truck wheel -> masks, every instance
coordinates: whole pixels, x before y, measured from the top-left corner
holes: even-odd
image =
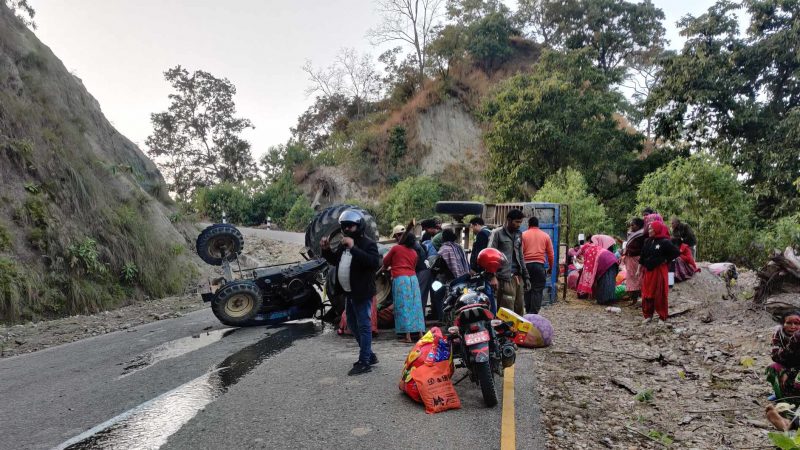
[[[353,209],[362,213],[365,218],[365,235],[376,242],[378,238],[377,224],[373,216],[367,211],[359,207],[351,205],[334,205],[323,210],[315,216],[306,229],[305,236],[305,245],[309,250],[310,256],[317,258],[321,257],[320,240],[324,237],[330,237],[340,230],[338,219],[342,212],[348,209]]]
[[[212,312],[223,324],[237,327],[250,325],[252,321],[262,308],[263,301],[261,291],[254,281],[248,280],[238,280],[227,284],[217,291],[215,297],[211,303]]]
[[[481,363],[477,363],[475,367],[477,379],[483,395],[484,403],[489,407],[493,407],[497,405],[498,401],[493,375],[490,364],[490,361],[486,361]]]
[[[453,216],[457,216],[474,215],[479,216],[483,213],[485,206],[483,203],[470,201],[438,201],[435,206],[435,210],[437,213],[446,214]]]
[[[196,241],[196,249],[198,254],[202,260],[211,265],[217,266],[222,265],[223,259],[223,254],[228,261],[235,260],[237,255],[241,252],[244,244],[244,240],[240,231],[234,226],[230,224],[215,224],[208,227],[201,232]]]

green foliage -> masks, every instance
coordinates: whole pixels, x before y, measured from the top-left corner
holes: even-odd
[[[10,234],[4,225],[0,222],[0,251],[7,251],[12,249],[12,242]]]
[[[260,163],[267,182],[273,183],[278,181],[283,177],[292,174],[293,170],[299,166],[312,162],[312,152],[307,149],[303,144],[291,143],[287,145],[281,145],[270,147],[265,155],[262,156]]]
[[[194,196],[194,207],[201,215],[206,217],[215,222],[221,222],[224,215],[228,222],[242,224],[247,222],[252,203],[247,193],[243,190],[241,185],[236,185],[229,183],[221,183],[214,186],[201,188],[197,190]]]
[[[800,172],[800,85],[798,78],[800,63],[795,51],[799,46],[797,3],[773,0],[749,0],[742,2],[720,1],[698,17],[687,16],[678,23],[687,39],[681,52],[662,61],[663,73],[649,100],[649,107],[656,115],[656,131],[661,139],[681,143],[690,151],[708,150],[719,160],[734,167],[756,199],[756,212],[761,219],[779,217],[796,212],[800,206],[800,195],[792,185]],[[749,10],[750,22],[746,37],[740,33],[738,16],[742,6]]]
[[[17,140],[11,140],[0,147],[3,148],[8,158],[20,168],[25,168],[29,165],[33,155],[33,143],[27,139],[19,139]]]
[[[431,217],[435,214],[434,209],[436,201],[452,199],[460,196],[460,192],[451,186],[445,185],[432,178],[424,176],[410,177],[400,182],[391,190],[387,194],[383,203],[382,220],[379,224],[381,233],[387,234],[394,224],[406,224],[413,218],[419,220]]]
[[[693,227],[698,241],[698,256],[704,260],[713,261],[746,261],[747,251],[753,239],[752,214],[753,204],[730,166],[719,164],[706,156],[697,155],[687,158],[677,159],[661,169],[646,176],[637,193],[637,206],[633,214],[638,214],[644,207],[651,206],[668,221],[671,216],[676,216]]]
[[[42,198],[37,196],[27,198],[24,204],[25,216],[29,223],[37,227],[46,227],[48,224],[48,220],[49,214],[47,210],[47,207]]]
[[[508,7],[504,5],[502,1],[498,0],[447,0],[446,7],[447,17],[451,20],[456,22],[460,26],[470,26],[488,16],[495,14],[508,15],[509,11]]]
[[[288,213],[285,220],[285,226],[287,230],[303,232],[315,215],[308,198],[304,195],[299,195],[294,204]]]
[[[29,297],[33,289],[32,283],[26,275],[17,265],[14,261],[6,258],[0,258],[0,318],[6,318],[17,317],[25,308],[26,298]]]
[[[398,161],[406,155],[407,150],[406,129],[402,125],[397,125],[389,131],[389,152],[392,165],[396,165]]]
[[[800,449],[800,437],[797,433],[793,433],[769,432],[768,435],[771,442],[777,447],[782,450],[796,450]]]
[[[135,263],[131,262],[127,262],[123,265],[120,276],[122,282],[130,285],[134,283],[137,277],[139,270]]]
[[[534,202],[549,202],[569,205],[571,219],[571,230],[569,235],[564,237],[567,243],[576,243],[578,233],[590,234],[607,233],[611,230],[605,207],[598,201],[596,197],[588,193],[588,185],[580,172],[570,167],[559,171],[549,177],[542,188],[533,197]],[[562,218],[560,222],[565,223],[566,218]]]
[[[90,276],[101,278],[108,273],[108,267],[100,260],[96,242],[93,238],[85,237],[82,241],[72,244],[68,247],[69,263],[70,267],[76,270],[80,273],[85,273]]]
[[[462,60],[466,49],[467,35],[465,27],[460,25],[448,25],[441,29],[435,39],[429,44],[428,49],[432,63],[437,75],[443,80],[447,80],[450,74],[449,70],[452,65]]]
[[[35,195],[41,192],[41,184],[29,182],[24,184],[24,189],[28,192]]]
[[[783,251],[786,247],[791,246],[800,250],[800,212],[796,214],[780,218],[770,223],[764,231],[760,238],[761,244],[768,253],[774,250],[778,250]]]
[[[635,167],[641,163],[635,158],[641,146],[642,135],[620,128],[616,114],[623,102],[621,95],[609,89],[609,79],[590,63],[587,52],[558,53],[545,52],[531,73],[518,75],[506,81],[491,99],[484,104],[483,115],[490,125],[490,129],[483,137],[489,151],[490,166],[487,175],[491,186],[500,198],[506,200],[523,199],[527,197],[526,191],[534,191],[543,185],[546,176],[566,167],[572,167],[584,173],[593,192],[604,198],[610,198],[632,188],[638,180],[626,174],[635,172]]]
[[[228,79],[216,77],[204,70],[191,73],[179,65],[164,72],[165,78],[176,92],[170,95],[171,104],[167,111],[150,115],[154,130],[146,141],[149,152],[169,180],[169,190],[176,193],[179,199],[186,202],[195,188],[212,186],[217,183],[236,183],[250,178],[255,171],[249,143],[241,138],[240,134],[247,128],[254,128],[248,119],[236,117],[236,109],[233,97],[236,93],[236,88]]]
[[[568,49],[589,49],[596,64],[602,71],[616,79],[621,79],[625,72],[626,67],[635,64],[648,56],[659,52],[663,46],[665,29],[662,23],[665,17],[662,10],[654,6],[652,2],[636,2],[613,0],[568,0],[556,2],[546,2],[542,23],[550,27],[551,45]]]
[[[653,391],[652,389],[646,389],[639,391],[635,396],[635,400],[636,400],[640,402],[647,403],[651,402],[654,398]]]
[[[513,55],[513,49],[511,45],[510,36],[519,34],[513,27],[509,19],[503,14],[498,12],[489,15],[479,20],[469,27],[466,48],[472,57],[473,61],[488,71],[494,70]]]
[[[674,442],[674,439],[667,434],[658,430],[650,430],[647,434],[649,437],[659,442],[668,447]]]

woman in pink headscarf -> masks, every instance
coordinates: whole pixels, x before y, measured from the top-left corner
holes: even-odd
[[[595,239],[594,235],[588,243],[584,244],[577,256],[583,257],[583,270],[579,279],[577,289],[578,294],[595,298],[600,305],[612,302],[615,298],[615,279],[618,272],[618,262],[616,256],[602,245],[608,242],[602,239]],[[615,244],[613,238],[608,237],[611,241],[611,245]]]

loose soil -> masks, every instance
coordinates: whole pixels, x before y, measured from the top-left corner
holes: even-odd
[[[753,272],[743,272],[733,288],[705,269],[690,280],[676,285],[670,292],[670,319],[667,324],[644,325],[640,307],[620,302],[621,313],[607,312],[604,307],[568,294],[568,299],[543,310],[543,315],[552,321],[555,331],[553,346],[536,352],[542,409],[550,448],[618,449],[669,448],[707,449],[714,448],[770,448],[767,431],[773,430],[764,417],[764,409],[771,391],[763,376],[764,367],[770,363],[769,342],[774,324],[764,310],[751,301],[757,278]]]
[[[178,317],[210,306],[203,302],[198,292],[207,280],[203,279],[199,285],[188,288],[183,295],[160,299],[136,301],[129,305],[110,311],[105,311],[90,315],[77,315],[54,320],[35,322],[17,325],[0,325],[0,358],[36,351],[89,337],[126,329],[150,322]],[[252,236],[248,234],[246,244],[240,260],[241,268],[246,268],[269,264],[275,264],[298,261],[302,259],[300,252],[304,246]],[[203,266],[206,271],[204,278],[221,276],[222,272],[219,267]]]

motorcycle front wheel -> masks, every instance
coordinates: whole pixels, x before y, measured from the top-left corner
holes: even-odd
[[[493,373],[490,365],[490,361],[485,361],[487,362],[476,363],[475,368],[476,376],[483,395],[484,403],[489,407],[494,407],[498,402]]]

